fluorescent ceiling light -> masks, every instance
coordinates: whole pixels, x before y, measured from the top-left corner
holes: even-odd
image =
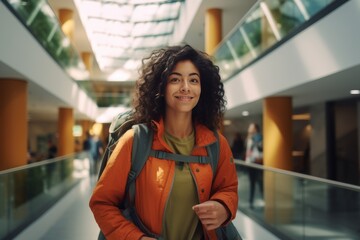
[[[247,111],[243,111],[242,114],[242,116],[248,116],[249,114],[249,112]]]
[[[351,89],[350,94],[355,95],[360,94],[360,90],[356,89],[353,90],[352,91]]]
[[[224,126],[228,126],[231,125],[232,121],[231,123],[231,120],[224,120],[223,123]]]

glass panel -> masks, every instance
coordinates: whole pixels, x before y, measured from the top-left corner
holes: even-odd
[[[237,73],[282,39],[298,29],[303,24],[308,21],[321,11],[325,9],[336,0],[265,0],[263,1],[258,1],[240,22],[235,26],[233,30],[219,45],[214,54],[215,64],[220,67],[222,79],[226,80]]]
[[[360,205],[360,187],[353,185],[345,184],[286,171],[264,167],[254,164],[248,164],[241,161],[237,161],[237,166],[239,182],[239,209],[279,236],[282,239],[359,239]]]
[[[247,36],[249,40],[249,44],[252,48],[252,49],[256,54],[254,55],[257,55],[263,51],[261,44],[261,16],[260,9],[255,9],[244,22],[240,28],[240,32],[241,31],[245,33],[243,35]]]
[[[263,1],[259,3],[261,11],[260,14],[261,36],[261,41],[262,47],[263,49],[267,49],[273,45],[276,42],[282,38],[278,29],[278,24],[277,26],[276,19],[272,11],[272,4],[268,4],[269,1]]]
[[[299,2],[298,6],[299,5],[303,5],[307,12],[308,12],[309,16],[313,16],[322,10],[333,2],[335,2],[335,0],[304,0],[298,1],[294,0],[295,2]]]
[[[246,43],[244,39],[244,36],[240,30],[240,28],[238,31],[234,32],[234,33],[229,40],[230,43],[229,43],[228,42],[229,49],[233,50],[232,52],[234,56],[234,58],[238,61],[237,63],[238,67],[247,63],[247,58],[249,51],[249,47]],[[230,44],[232,45],[229,46],[229,44]]]
[[[228,45],[222,45],[217,51],[214,56],[214,57],[216,60],[216,62],[220,69],[220,74],[223,79],[230,77],[230,73],[231,75],[233,72],[234,66],[231,65],[233,65],[235,60],[234,59],[228,47]]]
[[[303,7],[301,1],[295,0],[289,0],[280,2],[276,1],[276,3],[272,0],[267,0],[268,6],[271,6],[271,14],[274,19],[276,23],[277,28],[280,34],[280,36],[284,36],[291,32],[296,27],[302,24],[304,21],[309,19],[311,17],[304,7],[301,12],[298,6]]]
[[[45,160],[41,162],[30,164],[26,166],[0,172],[0,239],[7,239],[14,234],[20,229],[27,226],[30,222],[36,219],[76,184],[83,178],[89,176],[89,171],[90,165],[88,153],[80,153],[75,155],[64,158],[58,158],[50,160]]]

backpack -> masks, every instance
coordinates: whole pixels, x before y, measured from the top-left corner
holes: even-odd
[[[132,162],[125,189],[126,195],[124,202],[120,203],[119,207],[122,211],[123,216],[131,221],[143,231],[146,235],[157,239],[161,239],[160,237],[150,232],[137,216],[134,205],[135,201],[135,180],[140,173],[147,160],[148,156],[152,156],[158,158],[190,163],[190,162],[207,163],[211,165],[214,175],[217,167],[219,151],[219,145],[218,141],[206,147],[209,156],[186,156],[178,154],[161,151],[156,151],[151,149],[153,137],[153,129],[149,128],[146,124],[136,124],[132,116],[134,112],[131,110],[124,113],[120,114],[114,119],[109,128],[109,141],[102,158],[101,164],[98,176],[99,179],[103,171],[111,154],[115,148],[118,141],[123,134],[128,130],[132,128],[134,129],[134,137],[132,149]],[[227,225],[216,230],[219,239],[231,239],[237,240],[241,238],[232,222]],[[101,230],[98,237],[98,240],[106,239]],[[218,140],[218,135],[216,131],[214,131],[216,137]]]

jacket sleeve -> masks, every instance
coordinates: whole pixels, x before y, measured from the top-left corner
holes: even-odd
[[[236,215],[238,204],[238,180],[235,165],[230,146],[224,136],[219,133],[219,157],[217,169],[215,174],[213,183],[212,187],[211,200],[215,200],[221,202],[229,211],[231,215],[229,218],[229,221],[234,219]],[[226,225],[227,221],[223,224]]]
[[[132,222],[127,220],[121,213],[118,207],[124,197],[127,178],[131,165],[131,155],[133,138],[134,134],[133,130],[129,130],[120,138],[118,143],[110,157],[106,166],[96,186],[90,199],[89,205],[92,211],[96,221],[107,240],[116,239],[139,239],[144,235]]]

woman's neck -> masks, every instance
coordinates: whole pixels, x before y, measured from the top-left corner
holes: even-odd
[[[193,131],[192,118],[191,113],[189,114],[166,114],[166,116],[164,120],[165,130],[170,134],[175,137],[179,138],[183,138],[189,136],[192,132]]]

